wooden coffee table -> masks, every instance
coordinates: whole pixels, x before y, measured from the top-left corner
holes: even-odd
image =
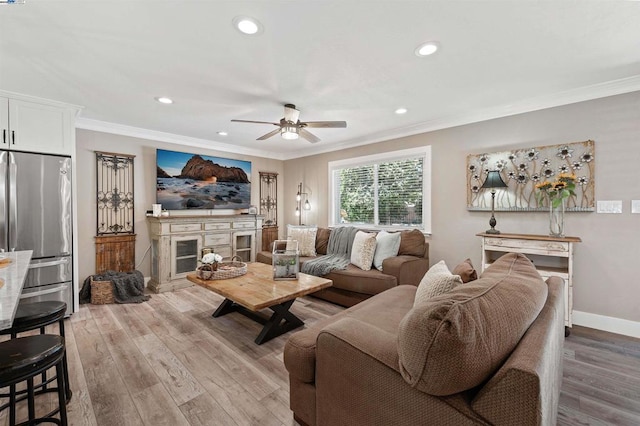
[[[202,280],[194,274],[187,275],[188,280],[198,285],[225,297],[225,299],[211,316],[218,317],[233,312],[238,312],[264,325],[263,329],[255,340],[256,344],[261,344],[280,335],[303,325],[303,321],[293,314],[289,310],[296,298],[310,294],[332,285],[332,280],[300,273],[298,280],[287,280],[277,281],[273,280],[272,266],[257,262],[247,264],[247,274],[235,278],[219,280]],[[258,312],[268,307],[274,312],[268,317]]]

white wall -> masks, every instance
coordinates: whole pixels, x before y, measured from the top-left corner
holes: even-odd
[[[466,208],[466,155],[589,140],[596,142],[596,200],[623,200],[623,214],[568,213],[565,218],[565,234],[581,237],[583,242],[576,246],[574,285],[574,310],[592,314],[640,322],[640,287],[637,282],[640,253],[640,214],[630,214],[630,199],[640,199],[640,92],[632,93],[462,126],[335,152],[286,161],[284,167],[287,184],[284,189],[287,194],[295,194],[294,184],[301,180],[310,188],[314,205],[308,223],[327,224],[327,165],[329,161],[426,145],[432,145],[432,236],[430,240],[431,264],[443,259],[451,266],[470,256],[475,266],[480,264],[480,239],[474,235],[487,229],[490,215],[485,212],[469,212]],[[510,233],[548,234],[548,213],[497,212],[498,230]],[[293,223],[294,205],[291,196],[284,199],[285,223]]]
[[[208,150],[106,133],[77,129],[76,134],[76,143],[78,218],[79,271],[80,283],[88,276],[95,273],[95,251],[94,238],[96,234],[96,164],[95,151],[100,151],[134,155],[134,197],[136,244],[136,264],[140,263],[150,243],[145,213],[155,201],[156,193],[156,148],[193,153],[240,159],[252,162],[251,204],[259,206],[259,186],[258,171],[276,172],[282,177],[283,169],[283,162],[279,160],[237,155],[212,149]],[[149,253],[138,268],[146,277],[150,275]],[[283,206],[282,196],[282,179],[278,179],[278,205]],[[278,222],[282,223],[282,217],[278,217]]]

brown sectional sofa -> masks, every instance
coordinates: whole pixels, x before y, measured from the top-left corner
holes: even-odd
[[[335,270],[324,277],[333,281],[332,287],[316,292],[313,296],[347,307],[354,305],[388,289],[401,285],[412,285],[417,286],[429,267],[429,246],[421,232],[417,230],[402,231],[400,248],[397,256],[385,259],[382,266],[383,272],[373,268],[367,272],[349,263],[347,270]],[[331,230],[327,228],[319,228],[316,237],[316,252],[320,255],[326,254],[327,244]],[[272,265],[272,253],[268,251],[260,251],[256,257],[256,261]],[[301,264],[315,257],[300,257]]]
[[[544,282],[526,256],[511,253],[498,260],[476,281],[460,285],[450,292],[413,306],[416,286],[398,286],[292,335],[285,346],[284,361],[290,377],[290,406],[298,423],[311,426],[338,425],[396,426],[429,424],[449,425],[555,425],[561,380],[564,331],[564,305],[561,279],[553,277]]]

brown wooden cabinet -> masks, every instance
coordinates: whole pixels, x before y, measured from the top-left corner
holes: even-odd
[[[96,252],[96,274],[101,274],[108,270],[120,272],[129,272],[135,270],[135,244],[136,234],[128,234],[124,235],[95,236]]]
[[[262,251],[271,251],[271,246],[272,242],[278,239],[278,226],[263,226],[262,231]]]

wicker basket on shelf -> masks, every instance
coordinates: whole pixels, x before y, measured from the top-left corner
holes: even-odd
[[[113,294],[113,285],[111,281],[104,281],[94,280],[92,276],[91,281],[91,304],[111,304],[115,302]]]
[[[216,270],[211,270],[204,265],[198,268],[196,274],[200,279],[209,280],[216,280],[233,278],[247,274],[247,264],[241,261],[240,256],[235,256],[229,261],[218,262],[218,266]]]

